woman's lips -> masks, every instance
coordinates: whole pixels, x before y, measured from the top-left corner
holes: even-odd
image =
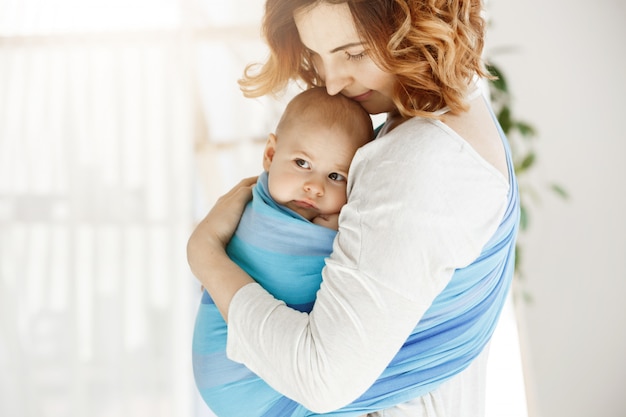
[[[351,97],[351,99],[356,101],[358,102],[367,100],[371,95],[373,91],[371,90],[370,90],[365,93],[355,96]]]

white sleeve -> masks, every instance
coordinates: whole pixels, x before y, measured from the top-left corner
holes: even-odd
[[[291,310],[256,284],[247,285],[236,294],[230,305],[227,353],[231,359],[243,363],[278,391],[317,413],[329,412],[350,403],[368,389],[392,359],[438,293],[442,291],[455,269],[471,263],[494,232],[504,212],[508,186],[506,181],[461,141],[448,138],[435,126],[429,125],[418,141],[413,133],[407,142],[393,133],[375,141],[359,151],[351,167],[348,204],[342,209],[339,230],[332,253],[323,272],[323,280],[313,311],[307,314]]]

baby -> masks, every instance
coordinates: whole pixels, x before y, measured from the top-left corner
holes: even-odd
[[[275,133],[270,134],[263,155],[263,171],[254,187],[252,201],[247,205],[238,227],[227,248],[228,255],[276,298],[301,311],[310,312],[322,280],[321,273],[326,258],[330,255],[337,228],[339,214],[347,199],[346,189],[349,169],[353,156],[358,149],[373,139],[372,121],[368,113],[358,103],[341,95],[329,96],[324,88],[314,88],[302,92],[289,102],[277,126]],[[193,367],[196,384],[203,399],[218,417],[259,417],[270,407],[292,407],[298,405],[271,388],[244,365],[229,360],[226,356],[226,342],[227,326],[207,292],[204,292],[196,319],[193,342]]]

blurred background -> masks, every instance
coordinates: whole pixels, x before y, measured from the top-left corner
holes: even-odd
[[[0,0],[0,416],[33,417],[212,416],[197,395],[190,366],[191,332],[201,289],[188,270],[184,245],[194,225],[218,197],[242,177],[260,173],[262,147],[291,93],[279,98],[243,99],[236,84],[246,64],[264,59],[266,50],[259,37],[262,0],[233,0],[216,5],[209,0],[56,0]],[[598,0],[593,6],[558,0],[552,2],[489,0],[490,29],[486,55],[507,74],[515,113],[535,126],[536,166],[523,180],[537,190],[537,198],[529,201],[531,225],[521,238],[524,278],[517,280],[518,290],[530,295],[530,302],[517,299],[506,310],[493,343],[487,417],[625,416],[626,401],[620,390],[626,381],[626,350],[623,261],[626,250],[625,200],[619,190],[626,177],[624,131],[619,125],[626,89],[623,41],[626,37],[626,4],[620,0]],[[571,196],[564,200],[547,189],[549,183],[559,183]]]
[[[626,417],[626,400],[622,388],[626,383],[626,304],[622,301],[626,288],[626,272],[623,267],[626,251],[626,199],[620,190],[626,178],[626,137],[623,126],[624,98],[626,94],[626,51],[623,42],[626,37],[626,3],[622,0],[600,0],[592,4],[582,2],[489,0],[489,13],[492,21],[487,54],[506,71],[514,98],[515,112],[536,127],[536,166],[524,180],[536,188],[539,199],[528,199],[531,213],[528,232],[521,239],[524,276],[520,283],[531,298],[531,302],[517,303],[529,399],[529,415],[542,417],[581,416]],[[568,190],[569,198],[564,200],[546,189],[553,181]]]

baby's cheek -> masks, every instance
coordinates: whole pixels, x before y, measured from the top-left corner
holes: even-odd
[[[343,206],[347,203],[347,199],[346,195],[344,190],[344,192],[338,192],[333,195],[332,212],[337,213],[340,211]]]

